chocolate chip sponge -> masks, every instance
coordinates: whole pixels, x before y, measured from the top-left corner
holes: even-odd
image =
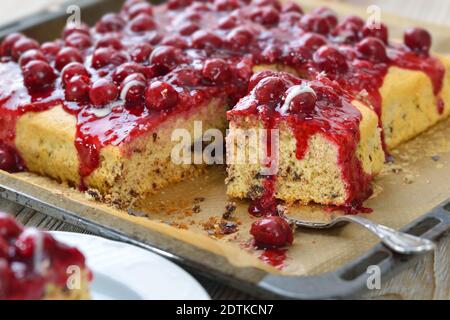
[[[370,182],[379,171],[383,161],[383,152],[422,132],[449,113],[447,59],[430,55],[431,37],[424,29],[411,29],[406,32],[404,44],[393,44],[388,39],[388,28],[382,24],[375,28],[358,17],[348,17],[340,21],[332,10],[323,7],[307,13],[295,3],[272,0],[217,0],[213,1],[171,0],[165,4],[155,6],[140,0],[128,0],[119,13],[106,14],[93,28],[82,24],[65,26],[61,39],[41,44],[21,34],[12,34],[2,41],[0,54],[0,168],[12,172],[28,170],[68,183],[102,199],[126,208],[137,199],[178,181],[194,176],[204,168],[204,164],[178,164],[171,154],[178,144],[171,136],[177,128],[187,133],[192,144],[208,129],[224,130],[227,126],[226,110],[235,106],[229,114],[231,137],[239,135],[238,128],[280,129],[280,171],[270,178],[262,177],[257,166],[229,165],[228,192],[231,196],[293,200],[351,207],[358,206],[371,194]],[[289,73],[261,76],[254,72],[259,69],[275,69]],[[272,90],[260,90],[258,79],[264,82],[271,78]],[[202,122],[202,134],[194,130],[195,120]],[[254,111],[245,113],[243,106],[250,102]]]

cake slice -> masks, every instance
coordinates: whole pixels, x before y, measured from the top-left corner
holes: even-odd
[[[84,255],[76,249],[63,244],[55,240],[51,235],[32,228],[24,229],[9,215],[0,212],[0,300],[37,300],[41,299],[62,300],[81,300],[90,298],[88,285],[92,277],[90,270],[86,267]]]

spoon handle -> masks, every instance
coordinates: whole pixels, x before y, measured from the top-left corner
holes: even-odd
[[[364,227],[379,237],[382,242],[388,247],[397,253],[406,254],[417,253],[434,250],[435,248],[435,244],[429,240],[394,230],[394,229],[378,224],[372,221],[359,216],[350,215],[338,217],[336,220],[352,222],[356,223]]]

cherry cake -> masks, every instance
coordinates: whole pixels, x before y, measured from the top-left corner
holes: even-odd
[[[70,247],[55,240],[51,235],[32,228],[25,229],[15,221],[13,217],[0,212],[0,300],[27,300],[50,299],[63,300],[90,299],[88,286],[92,276],[85,264],[85,259],[82,253],[75,248]]]
[[[164,4],[155,6],[141,0],[128,0],[119,13],[106,14],[92,28],[83,24],[66,26],[60,39],[41,44],[21,34],[11,34],[3,40],[0,49],[0,168],[13,173],[26,170],[51,177],[84,190],[95,189],[107,200],[119,206],[129,206],[136,199],[155,192],[168,185],[198,174],[204,166],[174,163],[170,156],[178,141],[171,138],[175,128],[190,133],[192,144],[202,136],[194,127],[195,121],[201,121],[203,132],[211,128],[225,130],[230,123],[229,145],[233,146],[243,129],[279,129],[278,171],[271,175],[262,175],[268,164],[229,163],[227,185],[229,196],[255,199],[251,209],[256,213],[277,207],[275,199],[357,208],[371,193],[371,181],[379,171],[392,148],[422,132],[450,113],[449,62],[446,58],[430,54],[431,38],[427,31],[415,28],[406,30],[403,44],[390,42],[386,25],[370,26],[358,17],[352,16],[339,20],[332,10],[323,7],[307,13],[296,3],[273,0],[170,0]],[[240,147],[255,152],[261,148],[244,142]]]

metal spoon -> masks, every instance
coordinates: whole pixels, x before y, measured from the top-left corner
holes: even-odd
[[[397,253],[408,254],[418,253],[435,250],[436,246],[433,242],[429,240],[394,230],[394,229],[381,225],[362,217],[353,215],[344,215],[335,217],[329,222],[312,222],[299,220],[288,216],[284,213],[284,218],[288,221],[293,223],[297,226],[306,228],[321,229],[328,229],[345,223],[352,222],[356,223],[364,227],[379,237],[382,243]]]

